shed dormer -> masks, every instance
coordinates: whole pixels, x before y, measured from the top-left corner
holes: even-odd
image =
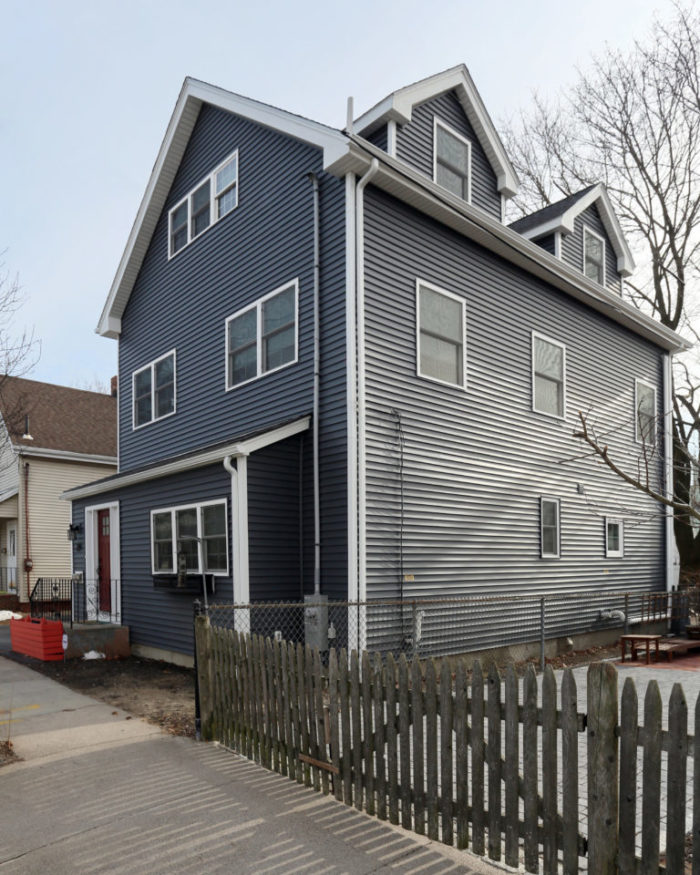
[[[604,184],[596,184],[541,209],[512,223],[509,227],[582,272],[591,280],[617,293],[622,293],[622,278],[633,274],[635,264]]]
[[[501,219],[504,199],[511,197],[518,191],[519,182],[491,119],[465,65],[459,65],[394,92],[354,122],[355,131],[391,156],[405,162],[456,196]]]

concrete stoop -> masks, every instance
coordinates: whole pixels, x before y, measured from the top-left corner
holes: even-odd
[[[103,655],[108,659],[127,658],[130,654],[129,627],[118,625],[94,622],[96,623],[74,623],[71,629],[70,624],[64,624],[64,630],[68,640],[68,646],[65,652],[65,659],[71,659],[82,658],[87,652],[94,651]]]

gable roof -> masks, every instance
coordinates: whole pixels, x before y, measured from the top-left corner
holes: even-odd
[[[117,449],[117,398],[109,395],[9,376],[0,376],[0,411],[12,444],[17,449],[35,452],[41,450],[113,458],[116,463]],[[32,439],[24,439],[26,417],[28,417],[29,432]]]
[[[601,182],[562,199],[511,223],[509,227],[528,239],[533,240],[550,233],[570,234],[574,231],[576,217],[593,204],[597,206],[602,221],[617,258],[617,269],[624,277],[633,274],[635,264],[606,189]]]
[[[454,90],[497,177],[497,186],[500,193],[506,197],[511,197],[516,194],[519,187],[519,178],[508,157],[502,142],[465,65],[460,64],[395,91],[353,122],[356,133],[366,137],[383,124],[391,120],[401,124],[410,123],[413,107],[449,91]]]
[[[121,329],[121,318],[147,251],[153,233],[164,206],[202,105],[209,104],[286,134],[323,150],[325,167],[340,158],[347,148],[347,137],[331,127],[192,78],[187,77],[184,82],[157,157],[123,254],[96,329],[97,333],[109,337],[117,337]]]

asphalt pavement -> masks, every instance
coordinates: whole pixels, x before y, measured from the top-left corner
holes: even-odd
[[[342,873],[466,873],[491,873],[503,871],[465,852],[457,851],[377,820],[267,770],[220,747],[170,735],[121,710],[76,693],[21,664],[0,656],[0,740],[9,737],[23,761],[1,767],[0,872],[20,875],[116,873],[269,873],[275,875]]]

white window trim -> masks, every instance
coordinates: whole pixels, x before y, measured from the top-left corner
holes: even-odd
[[[468,152],[467,195],[466,202],[471,204],[472,200],[472,142],[448,124],[434,115],[433,130],[433,180],[437,185],[437,168],[438,164],[437,155],[437,128],[441,126],[444,130],[467,146]],[[445,190],[450,191],[442,186],[439,186]]]
[[[611,558],[624,558],[624,523],[622,519],[617,518],[605,517],[605,549],[606,557]],[[611,524],[617,524],[619,528],[619,550],[614,550],[610,549],[608,541],[608,525]]]
[[[295,279],[280,286],[271,292],[227,317],[225,321],[225,391],[233,391],[254,381],[268,376],[297,363],[299,355],[299,278]],[[261,343],[262,339],[262,306],[265,302],[289,288],[293,286],[295,303],[294,314],[294,358],[272,369],[262,371]],[[256,318],[256,359],[257,371],[256,375],[233,385],[229,385],[229,323],[253,309],[257,309]]]
[[[177,360],[176,349],[174,348],[145,365],[132,372],[132,430],[138,430],[145,427],[174,415],[177,410]],[[151,369],[151,410],[153,415],[155,411],[155,366],[161,361],[173,355],[173,410],[169,413],[159,416],[152,415],[152,418],[146,422],[139,424],[136,423],[136,403],[135,382],[136,376],[146,370]]]
[[[541,496],[540,501],[540,558],[545,559],[559,559],[561,554],[561,524],[560,503],[559,499],[547,496]],[[543,526],[543,507],[545,502],[556,504],[557,540],[557,548],[555,553],[545,553],[544,549]]]
[[[187,570],[189,576],[207,574],[218,577],[229,577],[229,537],[227,499],[216,499],[216,500],[199,502],[153,509],[150,513],[150,534],[151,568],[153,576],[171,576],[177,574],[177,536],[176,513],[181,510],[187,510],[195,508],[197,512],[198,564],[198,570]],[[202,532],[202,521],[201,508],[224,504],[225,517],[224,536],[226,540],[226,569],[221,571],[203,571]],[[166,571],[155,568],[154,531],[154,515],[170,513],[171,519],[173,571]]]
[[[197,184],[168,211],[167,244],[168,260],[174,258],[208,230],[235,210],[239,202],[239,172],[238,149],[236,149],[215,167],[210,174],[199,180]],[[234,206],[221,217],[217,217],[217,196],[215,192],[215,182],[216,174],[235,157],[236,161],[235,202]],[[210,221],[207,227],[194,236],[192,232],[192,197],[208,180],[210,185],[209,196]],[[188,203],[187,220],[187,242],[175,252],[172,252],[172,217],[175,211],[181,207],[184,203]]]
[[[566,348],[565,344],[539,332],[531,331],[531,404],[533,412],[562,421],[566,421],[567,403],[567,375]],[[535,340],[537,339],[544,341],[550,344],[561,348],[563,353],[562,369],[563,371],[563,415],[555,414],[543,410],[539,410],[536,406],[535,375]]]
[[[602,285],[605,286],[607,281],[606,266],[606,242],[604,237],[584,224],[583,229],[582,262],[582,269],[585,277],[586,257],[586,235],[591,235],[600,241],[602,245]]]
[[[416,278],[416,294],[415,298],[416,306],[415,326],[416,340],[416,373],[417,377],[455,389],[466,391],[467,387],[467,348],[466,315],[466,303],[464,298],[454,293],[450,292],[427,281]],[[421,359],[420,328],[420,291],[422,286],[434,292],[445,296],[459,303],[461,307],[462,351],[462,372],[463,376],[461,384],[444,380],[422,373],[420,366]]]
[[[657,409],[657,389],[655,385],[643,379],[635,378],[634,391],[634,409],[633,414],[634,420],[635,442],[641,444],[645,443],[639,432],[639,424],[638,409],[639,401],[638,388],[640,384],[647,388],[652,390],[654,399],[653,407],[654,411],[655,428],[654,433],[656,437],[657,418],[658,420]],[[651,446],[656,446],[656,438]]]

